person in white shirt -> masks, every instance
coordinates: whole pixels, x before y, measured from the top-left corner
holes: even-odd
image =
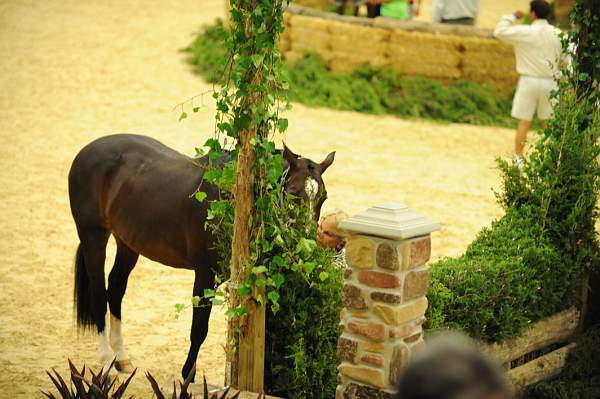
[[[478,15],[479,9],[479,0],[432,0],[432,16],[433,22],[440,23],[457,24],[474,25]]]
[[[511,116],[518,119],[517,129],[514,146],[515,154],[515,164],[519,166],[523,163],[522,156],[527,134],[536,110],[538,118],[543,121],[549,118],[552,113],[552,106],[549,98],[551,91],[557,87],[553,77],[559,72],[559,66],[562,56],[562,49],[560,37],[561,31],[548,23],[547,18],[550,12],[550,6],[545,0],[535,0],[530,3],[530,13],[531,25],[514,25],[514,22],[524,16],[523,11],[517,11],[513,15],[503,17],[496,27],[493,34],[497,38],[513,45],[516,59],[516,69],[520,76],[513,102]]]

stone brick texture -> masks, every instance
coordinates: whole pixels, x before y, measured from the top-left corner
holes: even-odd
[[[410,259],[409,268],[415,268],[426,264],[426,263],[430,258],[431,250],[431,246],[430,235],[425,237],[416,238],[411,241],[410,248]]]
[[[401,339],[412,336],[417,333],[422,332],[422,325],[426,319],[422,316],[421,318],[405,323],[399,326],[393,327],[389,329],[389,338],[396,338]]]
[[[377,342],[381,342],[385,340],[386,336],[386,330],[383,324],[371,321],[355,320],[351,320],[347,322],[346,326],[350,332],[359,335]]]
[[[412,271],[407,274],[404,281],[404,289],[403,293],[405,301],[409,301],[418,297],[425,296],[429,288],[429,269],[422,270]]]
[[[417,319],[423,315],[427,307],[427,299],[423,297],[411,303],[402,305],[391,306],[380,304],[373,305],[373,313],[388,325],[398,326],[404,323]]]
[[[345,307],[349,309],[364,310],[368,308],[360,288],[354,285],[349,284],[345,284],[343,288],[342,297],[342,302]]]
[[[369,269],[373,268],[373,242],[369,238],[359,237],[351,237],[348,241],[345,247],[346,258],[347,264],[351,267],[361,269]]]
[[[375,301],[380,302],[392,304],[397,304],[401,303],[402,299],[401,295],[381,292],[372,292],[370,295],[371,299]]]
[[[343,399],[393,399],[394,397],[393,393],[388,391],[383,390],[368,386],[360,384],[353,383],[349,383],[344,389],[343,394]]]
[[[379,388],[385,388],[387,384],[384,372],[382,369],[365,366],[358,366],[343,364],[338,367],[338,371],[342,374],[356,381],[364,383]]]
[[[353,340],[346,338],[342,337],[338,339],[337,355],[340,362],[347,361],[345,362],[356,363],[356,359],[358,351],[358,347],[359,345],[358,341]]]
[[[371,354],[365,354],[361,356],[361,362],[378,367],[379,367],[383,366],[384,362],[384,360],[383,356],[379,355]]]
[[[363,284],[373,288],[399,288],[401,284],[399,277],[396,275],[386,273],[371,271],[362,271],[358,273],[358,281]]]
[[[391,386],[394,386],[398,380],[400,375],[402,371],[406,366],[408,362],[409,353],[408,349],[405,345],[401,344],[394,347],[390,364],[389,373],[389,381],[388,381]]]
[[[377,266],[384,269],[393,270],[398,270],[400,265],[399,259],[398,252],[395,245],[391,243],[382,243],[377,247],[376,256],[376,262]]]

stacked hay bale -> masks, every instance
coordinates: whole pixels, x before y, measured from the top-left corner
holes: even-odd
[[[490,31],[473,30],[473,34],[469,35],[469,29],[443,31],[439,25],[383,23],[362,18],[340,17],[334,14],[308,11],[302,8],[289,8],[286,17],[286,30],[281,39],[281,51],[286,59],[293,62],[301,57],[307,52],[315,52],[321,55],[332,71],[349,73],[365,62],[377,67],[393,67],[402,75],[417,75],[444,81],[463,79],[490,84],[500,89],[513,88],[518,77],[515,71],[514,57],[511,46],[502,43],[493,38]]]
[[[393,30],[387,54],[388,64],[404,75],[418,75],[441,80],[457,79],[461,77],[461,55],[459,51],[461,40],[458,36],[406,31],[402,30]]]
[[[307,7],[323,10],[330,8],[333,3],[329,0],[294,0],[294,4]]]
[[[506,87],[514,87],[518,78],[516,71],[514,54],[512,46],[491,38],[461,37],[461,43],[463,51],[461,55],[461,79],[470,80],[479,83],[484,83],[503,88]]]
[[[387,57],[387,52],[391,31],[384,29],[338,21],[329,21],[330,45],[330,53],[328,59],[330,68],[335,71],[349,72],[355,69],[361,64],[368,63],[374,66],[379,67],[385,66],[389,63]]]

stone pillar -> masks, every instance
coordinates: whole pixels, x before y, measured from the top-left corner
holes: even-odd
[[[415,351],[423,345],[422,326],[427,305],[426,295],[429,284],[429,273],[427,263],[431,252],[430,233],[439,230],[440,226],[405,206],[394,204],[387,204],[371,208],[342,222],[339,227],[348,233],[346,252],[347,268],[344,276],[343,301],[344,307],[340,316],[343,331],[338,343],[338,385],[335,399],[372,398],[386,399],[393,396],[395,383],[400,372]]]

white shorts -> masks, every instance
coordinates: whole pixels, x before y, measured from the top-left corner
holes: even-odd
[[[511,116],[517,119],[531,121],[537,109],[537,115],[540,120],[548,119],[552,113],[552,105],[550,99],[550,92],[558,87],[552,78],[541,78],[526,76],[521,76],[519,79],[512,106]]]

